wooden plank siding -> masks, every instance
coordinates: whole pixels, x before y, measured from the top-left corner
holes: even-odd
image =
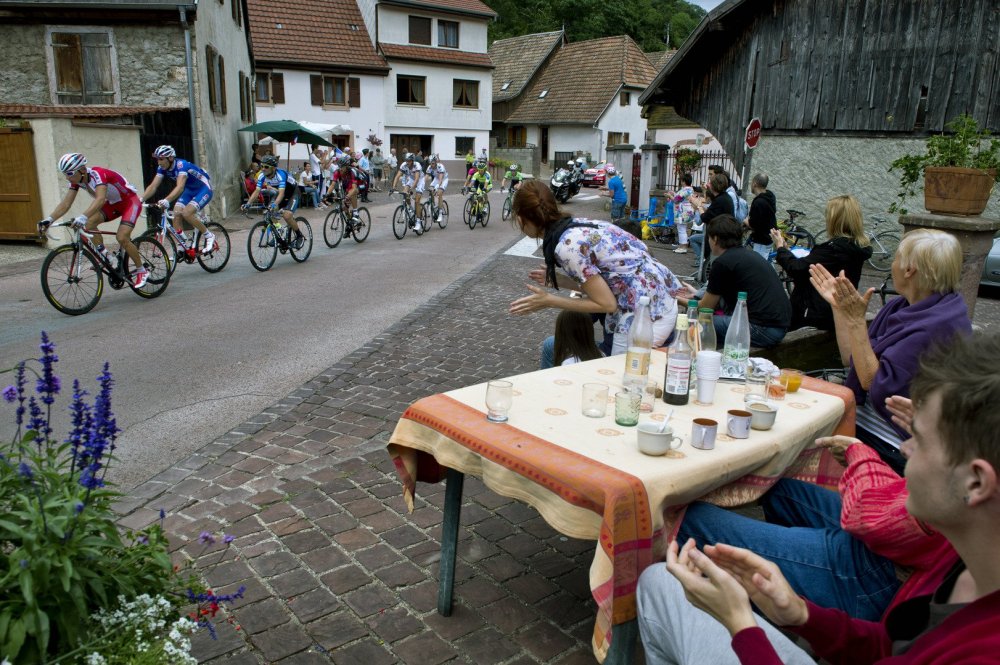
[[[993,132],[1000,132],[1000,0],[949,3],[920,0],[774,0],[760,3],[747,0],[694,34],[695,41],[669,64],[655,103],[673,105],[682,116],[693,119],[717,136],[741,165],[743,131],[750,117],[761,117],[764,132],[804,135],[839,133],[847,135],[917,137],[941,131],[946,123],[961,113],[969,113]]]

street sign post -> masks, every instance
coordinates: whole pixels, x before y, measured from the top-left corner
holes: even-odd
[[[762,125],[759,118],[753,118],[747,126],[745,136],[745,145],[746,149],[754,149],[757,145],[760,138]]]

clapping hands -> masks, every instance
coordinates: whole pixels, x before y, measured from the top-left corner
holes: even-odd
[[[858,291],[846,276],[843,269],[836,278],[821,264],[817,263],[810,266],[810,282],[823,299],[830,304],[833,309],[839,311],[848,318],[864,320],[869,302],[875,290],[874,288],[869,288],[863,295]]]

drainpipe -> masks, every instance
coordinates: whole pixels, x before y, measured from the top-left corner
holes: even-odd
[[[191,39],[190,26],[187,21],[186,12],[186,8],[180,5],[179,10],[181,24],[184,30],[186,73],[188,86],[189,108],[190,119],[192,135],[192,146],[195,157],[201,163],[201,156],[199,151],[198,130],[196,119],[195,92],[193,78],[194,73],[192,60]]]

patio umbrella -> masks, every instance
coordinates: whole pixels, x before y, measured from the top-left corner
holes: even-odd
[[[260,122],[239,129],[240,132],[252,132],[260,134],[265,134],[275,140],[288,143],[287,161],[290,165],[290,148],[292,143],[316,144],[333,147],[331,143],[322,136],[304,127],[300,123],[290,120],[274,120]]]

